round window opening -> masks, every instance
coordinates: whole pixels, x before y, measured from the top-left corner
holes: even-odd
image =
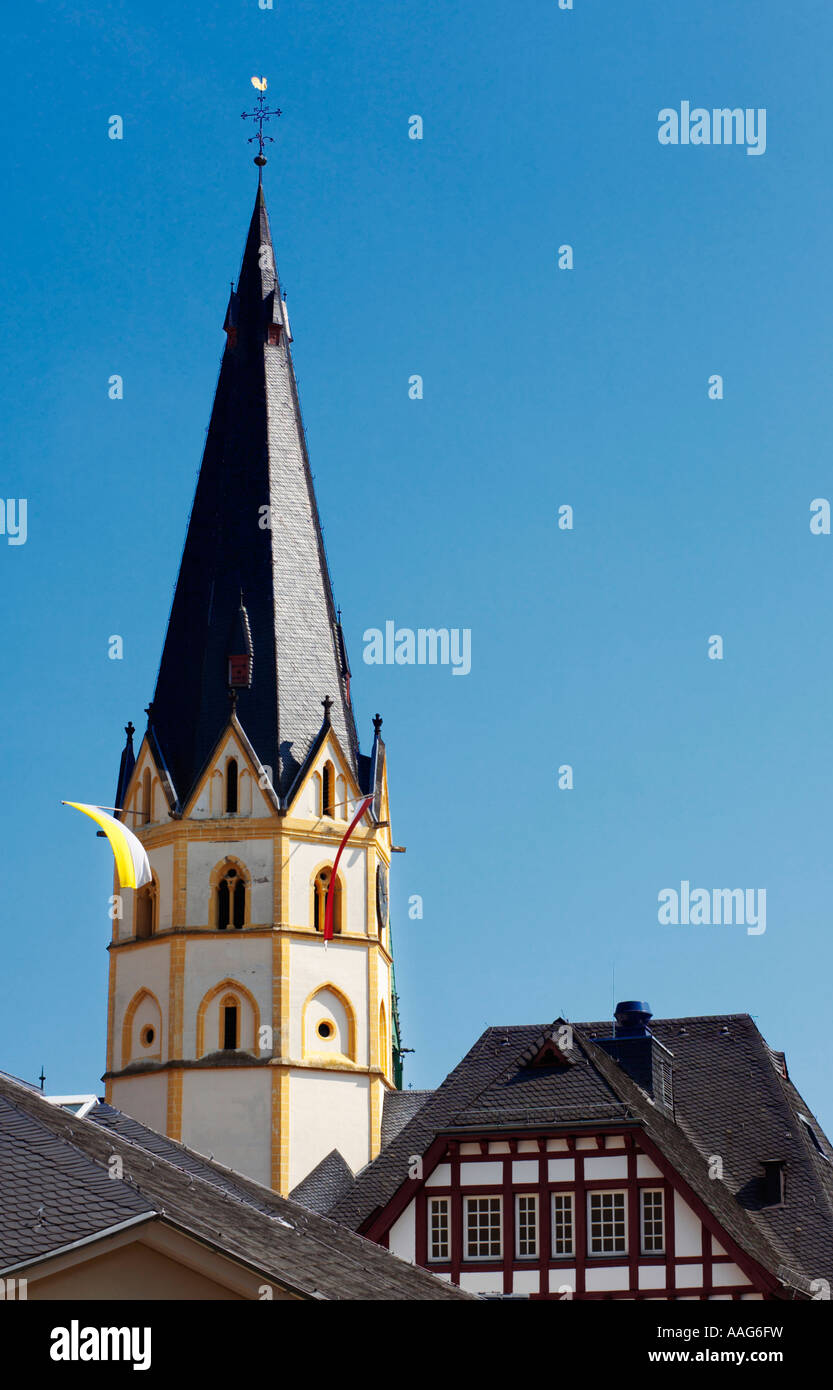
[[[334,1033],[334,1029],[332,1024],[322,1019],[317,1026],[317,1032],[320,1038],[324,1039],[328,1039],[332,1037]]]
[[[141,1036],[141,1040],[144,1046],[149,1046],[153,1043],[155,1036],[155,1029],[151,1026],[146,1026],[142,1031]]]

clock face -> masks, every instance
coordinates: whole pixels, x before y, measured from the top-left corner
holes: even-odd
[[[384,930],[387,926],[388,916],[388,877],[386,867],[381,864],[377,866],[376,884],[377,917],[380,930]]]

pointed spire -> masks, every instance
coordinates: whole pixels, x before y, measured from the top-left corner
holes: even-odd
[[[135,763],[135,756],[133,746],[133,737],[135,730],[131,720],[125,728],[126,741],[121,755],[114,806],[120,810],[123,805],[124,798]]]
[[[332,692],[332,725],[355,770],[359,752],[348,691],[349,668],[336,614],[299,407],[288,332],[263,189],[258,187],[236,290],[232,288],[225,324],[227,340],[153,701],[153,731],[183,806],[229,718],[229,657],[245,654],[229,651],[244,594],[253,661],[250,686],[237,687],[236,713],[261,762],[274,770],[273,782],[280,796],[285,795],[321,726],[320,690]]]

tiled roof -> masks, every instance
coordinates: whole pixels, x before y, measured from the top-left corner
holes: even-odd
[[[410,1155],[424,1154],[438,1133],[457,1128],[547,1128],[628,1118],[646,1131],[738,1243],[774,1274],[791,1269],[802,1292],[812,1278],[833,1278],[833,1149],[785,1073],[786,1064],[770,1051],[748,1014],[650,1021],[653,1034],[674,1054],[674,1117],[667,1116],[591,1038],[610,1035],[610,1022],[574,1025],[573,1048],[564,1055],[568,1065],[536,1069],[528,1064],[556,1024],[490,1028],[331,1210],[331,1215],[358,1230],[366,1227],[371,1216],[388,1203],[407,1176]],[[762,1205],[762,1159],[786,1160],[786,1199],[782,1207]],[[708,1159],[715,1154],[723,1158],[723,1183],[708,1179]],[[816,1150],[810,1130],[816,1135],[823,1152]],[[811,1129],[798,1118],[805,1114]]]
[[[428,1090],[415,1090],[410,1089],[401,1091],[387,1091],[384,1098],[381,1131],[381,1143],[383,1148],[392,1141],[410,1119],[421,1109],[433,1092]]]
[[[350,1189],[354,1180],[354,1174],[338,1150],[334,1149],[289,1193],[292,1200],[313,1211],[326,1214],[336,1201]]]
[[[46,1100],[38,1091],[19,1081],[0,1075],[0,1273],[9,1271],[71,1243],[143,1217],[171,1222],[200,1242],[255,1269],[260,1275],[305,1298],[418,1301],[470,1296],[399,1259],[341,1226],[235,1174],[105,1106],[98,1106],[84,1119]],[[109,1177],[108,1159],[121,1157],[123,1177]]]
[[[111,1180],[106,1167],[98,1164],[72,1145],[72,1137],[55,1134],[14,1103],[4,1082],[0,1082],[0,1269],[74,1242],[138,1216],[155,1214],[152,1204],[124,1184]]]

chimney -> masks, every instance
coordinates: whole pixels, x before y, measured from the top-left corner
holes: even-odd
[[[650,1096],[658,1107],[673,1115],[672,1063],[674,1055],[654,1037],[648,1025],[652,1015],[650,1007],[645,1001],[630,1000],[617,1003],[613,1036],[596,1036],[592,1040],[607,1052],[637,1085]]]

